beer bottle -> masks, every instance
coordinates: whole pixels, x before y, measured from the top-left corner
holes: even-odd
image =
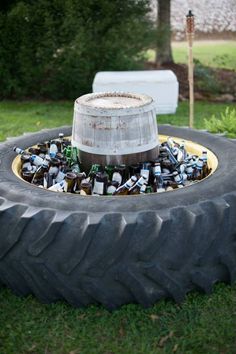
[[[103,195],[107,194],[106,193],[108,181],[108,175],[104,172],[97,172],[97,173],[94,179],[94,184],[92,194]]]
[[[140,190],[140,194],[145,194],[146,193],[147,183],[146,181],[141,187]]]
[[[179,171],[174,171],[173,174],[174,181],[177,185],[177,188],[179,188],[183,187],[183,179],[182,175],[177,172]],[[172,184],[173,188],[174,188],[174,187]]]
[[[64,181],[65,176],[68,171],[66,165],[62,164],[63,165],[59,166],[59,169],[57,174],[55,180],[56,183],[60,183],[63,179]]]
[[[136,176],[132,176],[131,178],[122,185],[115,191],[113,195],[128,195],[129,190],[132,186],[137,180],[137,177]]]
[[[33,167],[31,164],[30,159],[30,155],[24,154],[22,154],[21,157],[21,171],[30,171],[34,168]]]
[[[148,184],[151,173],[151,165],[153,165],[149,162],[144,162],[141,167],[140,174],[141,176],[145,176],[147,181],[147,185]]]
[[[169,172],[173,172],[174,168],[175,170],[175,165],[177,164],[173,164],[170,160],[169,158],[166,158],[162,160],[162,168],[171,171]]]
[[[78,164],[79,160],[78,162],[78,151],[77,147],[72,147],[71,159],[71,163],[70,163],[71,165]]]
[[[86,179],[85,179],[81,181],[80,188],[80,195],[91,195],[92,193],[92,183],[90,182]]]
[[[60,160],[56,158],[51,158],[50,161],[49,173],[54,175],[56,177],[59,172]]]
[[[59,152],[62,152],[64,148],[64,144],[63,146],[64,140],[64,133],[59,133],[58,136],[59,145],[58,148]]]
[[[14,148],[13,146],[13,151],[17,153],[15,154],[21,155],[25,154],[26,155],[32,155],[28,153],[24,150],[20,148],[15,146]]]
[[[97,173],[102,171],[102,169],[101,165],[97,164],[93,164],[91,167],[90,172],[89,170],[88,176],[92,184],[93,187],[94,184],[94,179]]]
[[[116,181],[118,184],[119,187],[124,181],[125,177],[125,168],[122,166],[115,166],[114,169],[114,171],[112,175],[112,181]]]
[[[142,185],[146,182],[147,178],[145,176],[141,176],[137,182],[136,181],[135,185],[130,188],[128,194],[132,195],[136,194],[140,194],[140,192]]]
[[[44,188],[49,188],[55,184],[55,176],[54,174],[49,172],[45,172],[44,175],[43,184]]]
[[[138,179],[140,176],[140,165],[138,164],[133,164],[129,166],[129,172],[130,176],[136,176]]]
[[[23,172],[28,171],[32,171],[33,167],[30,162],[24,162],[22,165],[21,171]]]
[[[48,188],[48,190],[56,192],[65,192],[66,185],[66,181],[64,180],[60,182],[53,185]]]
[[[108,182],[107,193],[107,195],[113,195],[116,191],[119,186],[119,183],[116,181],[110,181],[112,182]]]
[[[202,173],[202,177],[205,178],[209,173],[208,162],[207,162],[208,160],[207,151],[202,151],[202,155],[201,157],[203,161]]]
[[[55,141],[51,141],[50,144],[49,152],[49,156],[52,158],[55,158],[57,153],[58,153],[58,149],[57,145]]]
[[[177,156],[177,161],[180,162],[185,160],[187,156],[187,153],[185,147],[185,142],[183,139],[179,145],[179,148]]]
[[[175,144],[173,138],[172,137],[168,137],[166,143],[166,144],[171,151],[173,149]]]
[[[112,165],[106,165],[105,168],[105,172],[107,173],[109,181],[112,181],[112,177],[114,169],[114,166]]]
[[[167,155],[168,155],[168,153],[165,145],[160,145],[159,150],[159,157],[165,156],[164,157]]]
[[[29,159],[31,163],[35,165],[35,166],[39,166],[43,164],[44,163],[44,159],[40,157],[37,155],[31,155]]]
[[[65,182],[65,186],[64,188],[65,192],[69,192],[71,193],[75,192],[76,185],[77,181],[77,175],[75,173],[71,172],[67,172],[64,180],[65,180],[66,184]]]
[[[48,166],[42,164],[38,167],[37,168],[37,169],[32,180],[32,183],[38,185],[44,185],[44,175],[46,171],[47,173],[48,167]]]
[[[201,180],[203,177],[203,166],[204,162],[202,158],[200,157],[199,157],[196,163],[196,166],[194,168],[193,175],[193,179],[196,180]]]
[[[147,186],[146,189],[146,193],[148,194],[153,193],[153,190],[151,186]]]
[[[64,153],[62,153],[58,151],[55,156],[55,158],[59,159],[61,163],[62,162],[66,162],[66,160],[63,154]]]
[[[81,172],[80,167],[78,163],[76,163],[72,165],[71,168],[72,172],[77,174]]]
[[[157,192],[159,188],[160,192],[163,187],[163,177],[161,173],[161,167],[160,163],[156,162],[154,165],[153,170],[155,178],[154,183],[154,191]]]
[[[77,193],[79,193],[80,189],[81,183],[86,177],[86,173],[85,172],[81,172],[76,174],[77,176],[75,191]]]
[[[28,149],[28,152],[32,155],[39,155],[41,152],[39,148],[31,147]]]
[[[30,183],[31,183],[34,176],[35,171],[25,170],[26,171],[22,171],[21,174],[22,178],[26,181]]]
[[[38,150],[39,148],[40,153],[45,155],[48,154],[48,149],[46,143],[38,143],[37,146]]]
[[[168,158],[174,166],[175,165],[176,165],[178,161],[177,160],[177,154],[175,157],[174,152],[175,154],[177,153],[178,155],[178,151],[177,150],[173,150],[174,148],[174,144],[173,139],[169,137],[167,140],[166,145],[165,144],[166,148],[166,149],[168,153]]]
[[[63,153],[67,161],[67,162],[70,166],[76,163],[78,163],[78,149],[75,147],[70,146],[66,146],[63,151]]]
[[[63,155],[64,155],[68,163],[69,160],[70,162],[71,154],[71,146],[66,146],[63,151]]]
[[[188,163],[186,168],[187,180],[188,180],[190,181],[193,177],[193,168],[192,163]]]

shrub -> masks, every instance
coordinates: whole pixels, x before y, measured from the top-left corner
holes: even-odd
[[[209,119],[204,119],[205,126],[207,130],[213,133],[225,133],[229,137],[236,137],[236,110],[234,109],[230,109],[228,106],[225,111],[220,114],[220,118],[216,118],[215,114],[208,120]]]
[[[24,0],[12,5],[7,12],[0,12],[0,45],[2,49],[0,55],[0,90],[2,98],[40,97],[44,97],[57,99],[64,98],[74,98],[91,90],[91,85],[94,74],[101,70],[126,70],[138,68],[142,65],[143,53],[150,45],[154,31],[148,15],[150,10],[150,0],[79,0],[46,0],[30,1]]]
[[[199,89],[204,92],[215,94],[219,92],[220,88],[220,85],[216,77],[214,69],[211,68],[202,64],[198,59],[194,59],[194,75],[197,80],[197,84],[198,88]]]

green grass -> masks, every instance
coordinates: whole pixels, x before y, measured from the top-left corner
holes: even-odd
[[[106,354],[127,354],[186,353],[205,353],[209,354],[224,353],[235,353],[236,343],[235,325],[236,321],[236,286],[230,287],[219,283],[215,288],[213,294],[209,296],[193,293],[187,296],[186,300],[180,305],[175,304],[171,301],[162,301],[149,309],[144,309],[138,305],[127,305],[118,310],[111,313],[99,306],[91,306],[86,309],[75,309],[64,303],[46,305],[40,304],[37,300],[30,296],[26,298],[19,298],[13,295],[11,291],[3,288],[0,292],[1,309],[0,314],[0,352],[6,354],[10,353],[61,354],[67,353],[74,354],[78,353],[89,354],[97,353]]]
[[[208,66],[236,70],[236,41],[195,41],[193,47],[193,52],[194,58],[200,60],[201,63]],[[177,63],[187,63],[187,42],[173,42],[172,46],[174,61]],[[154,60],[155,55],[153,50],[148,50],[148,56],[150,60]]]
[[[22,134],[25,132],[37,131],[46,128],[51,128],[66,125],[71,125],[73,116],[73,102],[22,102],[4,101],[0,103],[0,140],[4,140],[10,136],[17,136]],[[195,107],[195,127],[199,129],[205,127],[204,122],[205,117],[208,121],[213,114],[220,118],[220,112],[225,111],[226,107],[236,107],[236,104],[220,104],[205,102],[196,102]],[[166,123],[181,126],[181,125],[188,126],[188,102],[180,102],[176,114],[166,115],[160,115],[157,119],[159,124],[163,124]]]
[[[31,132],[40,130],[44,128],[51,128],[59,126],[68,125],[72,125],[73,109],[73,102],[36,102],[32,101],[26,102],[2,101],[0,104],[0,140],[3,140],[10,136],[17,136],[22,134],[25,132]]]
[[[236,343],[236,285],[231,287],[221,284],[217,284],[211,296],[194,293],[188,295],[186,301],[179,305],[169,301],[162,301],[149,309],[144,309],[138,305],[127,305],[118,310],[111,313],[99,306],[91,306],[85,309],[76,309],[62,302],[49,305],[40,304],[32,295],[25,298],[16,297],[9,289],[0,288],[0,354],[23,354],[27,353],[40,354],[140,354],[176,353],[201,354],[235,353]],[[9,136],[18,135],[28,131],[34,131],[46,128],[72,124],[73,103],[69,102],[12,102],[6,101],[0,103],[0,139],[4,140]],[[197,102],[195,109],[196,128],[204,128],[204,118],[210,118],[213,113],[218,117],[227,105],[202,102]],[[176,115],[158,115],[158,122],[179,125],[188,125],[188,106],[187,102],[181,102]]]

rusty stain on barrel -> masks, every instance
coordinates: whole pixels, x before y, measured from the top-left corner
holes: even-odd
[[[104,166],[110,164],[114,165],[123,163],[128,165],[140,162],[152,160],[156,159],[158,155],[158,144],[159,146],[155,106],[152,98],[148,96],[139,94],[120,92],[104,92],[84,95],[76,99],[74,106],[74,113],[72,137],[72,145],[78,147],[80,160],[86,170],[93,164],[98,163]]]

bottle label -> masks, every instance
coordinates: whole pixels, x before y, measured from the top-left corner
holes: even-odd
[[[147,169],[141,169],[140,174],[142,176],[146,177],[147,181],[149,180],[149,170]]]
[[[51,144],[49,152],[50,157],[55,157],[58,151],[57,145],[55,144]]]
[[[62,182],[55,184],[52,186],[47,189],[49,190],[58,192],[62,192],[66,191],[65,188],[66,181],[62,181]]]
[[[145,178],[143,177],[139,177],[141,178],[137,181],[136,186],[137,184],[140,188],[145,182]]]
[[[178,175],[174,176],[174,179],[177,184],[178,184],[182,183],[183,179],[181,175],[180,174],[176,174]]]
[[[24,152],[24,150],[20,148],[15,148],[14,151],[18,154],[23,154]]]
[[[203,165],[203,160],[202,159],[198,159],[197,164],[196,165],[197,169],[202,169]]]
[[[188,166],[186,170],[187,174],[192,174],[193,172],[193,167],[192,166]]]
[[[104,191],[104,184],[103,182],[99,182],[95,180],[94,184],[93,193],[94,194],[96,194],[103,195]]]
[[[39,166],[43,164],[44,160],[40,157],[36,155],[32,155],[30,159],[34,165]]]
[[[120,186],[122,182],[122,177],[120,173],[118,172],[114,172],[112,176],[112,181],[115,181],[119,183]]]
[[[140,189],[140,193],[145,193],[146,189],[146,184],[145,185],[144,183]]]
[[[27,162],[23,164],[22,167],[22,171],[23,169],[26,170],[31,171],[32,169],[31,163],[29,162]]]
[[[107,193],[108,195],[112,195],[116,190],[116,187],[112,185],[110,185],[107,189]]]
[[[59,170],[58,167],[54,166],[51,166],[49,169],[49,173],[55,175],[57,175]]]
[[[132,186],[134,182],[133,183],[132,179],[130,179],[125,183],[125,187],[128,189],[130,189]]]
[[[61,182],[64,178],[65,177],[65,173],[64,173],[61,171],[59,171],[55,180],[57,184],[58,183]]]
[[[160,165],[158,165],[154,167],[153,172],[154,170],[154,175],[160,175],[161,173],[161,169]]]

